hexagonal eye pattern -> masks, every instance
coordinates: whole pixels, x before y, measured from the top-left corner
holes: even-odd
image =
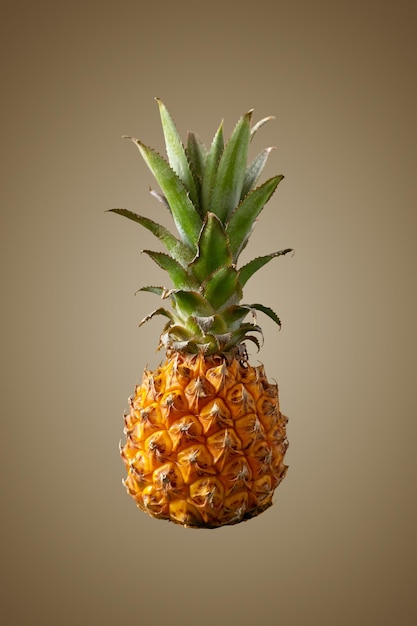
[[[125,415],[126,442],[120,451],[127,470],[126,489],[140,508],[153,516],[187,526],[213,528],[226,524],[234,524],[257,515],[271,505],[274,490],[284,477],[287,469],[283,459],[287,448],[286,429],[287,418],[280,413],[277,384],[269,384],[262,366],[252,367],[235,359],[177,354],[174,359],[168,360],[154,372],[144,371],[142,385],[137,386],[130,402],[130,412]]]

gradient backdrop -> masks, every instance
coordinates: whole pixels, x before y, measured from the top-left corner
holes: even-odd
[[[416,467],[417,407],[416,308],[417,14],[415,2],[337,1],[179,2],[46,2],[3,3],[1,32],[2,93],[1,138],[2,376],[2,553],[1,617],[5,626],[129,625],[234,626],[410,626],[416,622]],[[158,364],[155,348],[162,322],[158,319],[138,331],[136,323],[159,303],[151,294],[133,295],[138,286],[161,283],[163,274],[139,251],[155,244],[150,233],[104,210],[121,206],[164,220],[165,212],[147,193],[152,179],[137,150],[120,136],[131,133],[162,151],[163,142],[155,96],[161,97],[170,109],[183,136],[190,127],[209,142],[222,117],[229,135],[239,115],[254,107],[256,120],[271,113],[278,118],[258,133],[252,150],[275,144],[265,176],[283,172],[286,177],[261,217],[248,252],[251,256],[291,246],[297,254],[271,262],[247,288],[246,301],[262,301],[276,309],[284,322],[280,334],[268,318],[262,320],[266,342],[260,356],[270,377],[279,381],[283,411],[289,415],[289,471],[271,510],[248,523],[215,531],[188,530],[152,519],[137,510],[120,483],[124,472],[118,453],[123,410],[144,366]]]

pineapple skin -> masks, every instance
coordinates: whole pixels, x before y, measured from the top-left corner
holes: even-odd
[[[288,446],[286,435],[287,418],[280,411],[277,384],[268,382],[263,365],[252,367],[241,352],[210,356],[173,351],[167,353],[167,359],[153,372],[144,369],[142,384],[137,386],[130,399],[130,411],[124,415],[126,442],[121,448],[121,454],[127,470],[127,477],[124,484],[139,508],[154,517],[192,528],[214,528],[238,523],[256,516],[271,506],[274,492],[287,473],[284,457]]]

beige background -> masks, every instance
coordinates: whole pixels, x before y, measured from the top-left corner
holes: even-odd
[[[2,12],[1,220],[2,292],[2,541],[2,623],[9,625],[113,625],[344,626],[409,626],[417,622],[416,585],[416,175],[416,3],[261,0],[257,2],[40,2],[5,3]],[[152,179],[135,148],[120,137],[129,132],[161,150],[163,145],[155,96],[161,97],[170,109],[183,136],[190,127],[209,142],[222,116],[229,134],[240,114],[253,107],[256,119],[272,113],[278,117],[258,134],[253,149],[275,145],[265,176],[283,172],[286,177],[263,214],[247,253],[252,256],[292,245],[297,255],[273,261],[248,285],[246,299],[270,304],[284,320],[281,334],[268,319],[262,320],[267,342],[260,355],[271,378],[279,381],[283,409],[289,416],[289,472],[272,509],[246,524],[214,531],[187,530],[149,518],[137,510],[120,483],[124,472],[118,453],[123,410],[145,363],[156,365],[155,347],[161,323],[158,319],[139,331],[136,323],[158,303],[152,295],[132,296],[138,287],[163,281],[160,272],[139,251],[154,244],[151,234],[104,210],[119,205],[164,220],[164,209],[147,194]]]

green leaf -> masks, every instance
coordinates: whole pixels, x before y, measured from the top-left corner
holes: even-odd
[[[182,241],[188,245],[191,249],[195,250],[195,246],[202,224],[202,220],[195,207],[189,197],[188,192],[183,183],[176,173],[172,170],[168,163],[153,149],[144,145],[137,139],[129,137],[135,144],[138,148],[143,158],[159,184],[167,200],[177,229]]]
[[[190,339],[190,331],[186,328],[180,324],[169,325],[167,336],[171,339],[175,339],[181,342],[186,342],[178,349],[182,349],[186,347]],[[177,349],[179,348],[174,348]]]
[[[271,308],[261,304],[255,303],[257,304],[244,305],[242,306],[247,306],[253,313],[253,310],[257,310],[262,312],[272,319],[280,328],[281,326],[281,322],[278,316],[277,315]]]
[[[250,111],[240,119],[225,147],[218,166],[210,201],[210,206],[209,210],[213,211],[224,223],[228,216],[239,203],[245,176],[247,158],[250,136],[250,121],[252,112]]]
[[[142,287],[135,292],[135,295],[140,292],[149,292],[159,296],[162,298],[166,292],[166,290],[164,287],[150,286],[145,286],[147,287]]]
[[[151,319],[156,315],[162,315],[169,318],[172,321],[174,321],[174,318],[171,312],[163,308],[158,308],[149,314],[139,323],[139,327],[141,326]]]
[[[187,144],[186,153],[192,170],[195,175],[198,190],[201,187],[207,155],[207,150],[201,139],[193,132],[189,131],[187,137]]]
[[[170,256],[164,253],[147,250],[142,251],[149,256],[163,269],[167,271],[175,288],[178,289],[194,287],[198,285],[191,275],[174,259]]]
[[[256,123],[251,129],[250,135],[250,139],[252,140],[257,131],[266,123],[271,120],[275,120],[275,116],[267,116]]]
[[[261,348],[261,343],[257,337],[253,335],[245,335],[245,341],[252,341],[256,346],[258,350],[259,352]]]
[[[249,323],[244,323],[237,329],[232,333],[232,342],[236,345],[246,340],[250,340],[254,342],[257,346],[259,351],[260,347],[260,344],[257,338],[252,335],[247,334],[251,332],[256,332],[260,334],[263,340],[263,333],[261,327],[255,324]]]
[[[237,327],[239,327],[244,318],[248,315],[249,311],[247,307],[238,305],[233,305],[223,311],[221,315],[228,329],[233,330]]]
[[[223,126],[223,121],[222,121],[214,137],[209,151],[207,155],[203,176],[201,196],[203,214],[211,210],[211,196],[214,185],[217,170],[220,159],[224,149]]]
[[[228,333],[230,330],[226,322],[223,314],[217,314],[213,316],[213,322],[209,332],[213,335],[219,335]]]
[[[220,267],[231,264],[232,258],[225,232],[223,225],[215,214],[210,212],[206,214],[205,219],[198,243],[198,251],[197,255],[189,267],[194,276],[201,282],[202,282],[216,270]]]
[[[181,316],[185,319],[191,316],[205,317],[212,316],[215,312],[213,308],[205,298],[201,294],[196,291],[186,290],[175,290],[170,296],[174,306]]]
[[[191,201],[198,210],[199,200],[197,190],[191,169],[186,154],[184,147],[174,122],[170,114],[163,103],[156,97],[159,108],[161,120],[165,141],[167,154],[169,163],[174,171],[182,181],[189,192]]]
[[[263,256],[258,257],[252,260],[242,267],[238,272],[239,278],[239,282],[242,288],[253,274],[274,258],[281,256],[293,251],[293,249],[285,249]]]
[[[110,209],[109,211],[123,216],[143,226],[155,235],[167,248],[171,256],[185,266],[193,259],[194,255],[190,248],[170,233],[170,231],[163,226],[146,217],[137,214],[129,210],[116,208],[117,209]]]
[[[267,161],[269,154],[276,148],[270,147],[265,149],[258,154],[248,167],[246,171],[245,178],[243,186],[241,196],[241,200],[253,189],[263,170]]]
[[[236,261],[240,253],[244,247],[252,231],[255,220],[263,208],[274,192],[279,183],[283,179],[283,175],[279,175],[268,180],[246,196],[232,214],[226,228],[226,234],[228,235],[230,247],[232,252],[234,261]]]
[[[242,296],[242,292],[238,280],[238,276],[237,271],[231,266],[218,269],[206,282],[203,286],[203,292],[204,296],[216,311],[225,306],[229,306],[233,304],[237,304]]]

